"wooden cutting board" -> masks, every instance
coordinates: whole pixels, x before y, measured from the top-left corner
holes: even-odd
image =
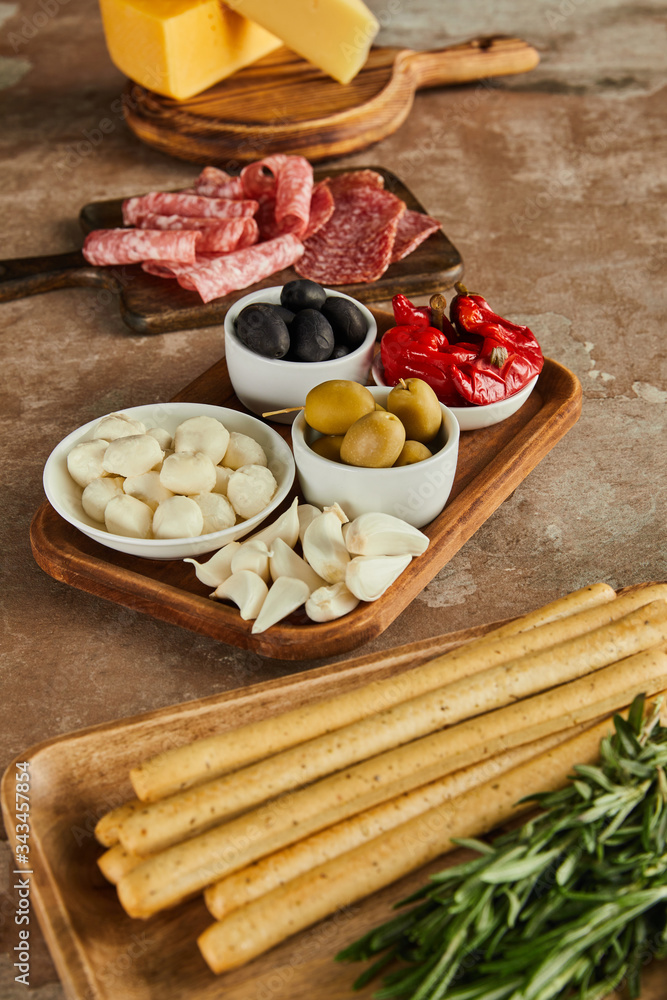
[[[122,910],[114,890],[99,873],[95,860],[103,851],[92,834],[97,817],[133,795],[128,776],[131,766],[169,746],[177,746],[388,677],[488,632],[498,622],[411,643],[393,649],[64,735],[24,751],[8,768],[2,782],[1,799],[10,848],[16,849],[16,762],[30,762],[30,899],[69,1000],[308,1000],[369,1000],[378,983],[356,994],[351,984],[363,967],[333,962],[336,953],[368,930],[391,917],[393,904],[423,884],[429,874],[462,860],[462,851],[446,856],[293,937],[247,965],[216,978],[200,956],[195,939],[212,921],[200,897],[144,921],[130,919]],[[642,971],[642,1000],[664,1000],[667,963],[652,963]]]
[[[204,304],[197,293],[183,289],[176,282],[147,275],[139,265],[116,267],[93,267],[85,261],[80,249],[65,254],[0,261],[0,303],[56,289],[77,287],[107,289],[118,296],[121,316],[133,333],[150,334],[221,324],[228,309],[236,300],[255,289],[283,284],[299,276],[290,267],[254,285]],[[457,249],[440,228],[410,255],[390,266],[378,281],[368,284],[342,285],[338,289],[364,302],[388,301],[399,291],[411,297],[429,294],[451,288],[463,273],[463,261]],[[96,229],[122,226],[122,199],[91,202],[81,210],[80,220],[84,233]],[[404,201],[408,209],[425,212],[424,207],[400,179],[388,169],[372,166],[385,178],[385,187]],[[346,172],[337,168],[315,171],[316,180]],[[256,149],[254,159],[261,155]]]
[[[461,434],[455,481],[444,511],[423,529],[430,539],[428,550],[408,566],[397,583],[373,603],[362,602],[343,619],[317,624],[308,621],[301,611],[261,633],[252,634],[252,622],[243,621],[234,607],[208,598],[211,589],[199,583],[191,567],[180,560],[164,561],[128,556],[95,543],[63,519],[45,502],[35,514],[30,533],[33,554],[40,567],[55,579],[133,609],[264,656],[287,660],[305,660],[341,654],[356,648],[381,634],[577,421],[581,408],[581,386],[572,372],[548,358],[534,391],[515,415],[494,426]],[[224,358],[175,396],[177,401],[203,402],[243,409],[233,392]],[[393,322],[389,314],[375,310],[380,334]],[[276,423],[272,426],[289,441],[290,426]]]
[[[352,82],[344,87],[289,50],[280,49],[195,97],[182,101],[164,97],[129,81],[124,93],[125,117],[130,128],[143,142],[178,158],[202,164],[216,163],[230,168],[272,153],[301,154],[314,162],[342,156],[363,149],[397,130],[409,114],[416,90],[445,85],[460,84],[495,76],[527,72],[539,63],[538,51],[520,39],[496,36],[476,39],[440,50],[417,52],[408,49],[373,47],[365,65]]]

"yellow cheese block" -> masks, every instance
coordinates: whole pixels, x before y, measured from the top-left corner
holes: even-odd
[[[341,83],[349,83],[366,62],[370,47],[381,26],[362,0],[226,0],[230,7],[259,24],[283,40],[285,45]]]
[[[191,97],[279,47],[282,42],[263,27],[248,20],[239,13],[224,6],[217,0],[100,0],[106,42],[112,61],[126,75],[143,86],[166,96],[181,100]]]

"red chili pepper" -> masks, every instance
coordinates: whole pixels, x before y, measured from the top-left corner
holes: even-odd
[[[392,300],[392,306],[395,320],[398,326],[431,326],[431,312],[429,307],[420,307],[413,305],[405,295],[401,294],[396,294]]]
[[[384,333],[381,344],[381,357],[387,382],[394,385],[403,377],[420,377],[430,384],[443,403],[450,405],[480,405],[497,401],[513,394],[529,382],[542,368],[543,356],[535,337],[529,329],[507,321],[496,315],[481,296],[468,293],[460,283],[449,311],[454,327],[443,313],[446,302],[440,294],[431,298],[431,307],[416,307],[402,294],[393,298],[394,315],[399,325]]]

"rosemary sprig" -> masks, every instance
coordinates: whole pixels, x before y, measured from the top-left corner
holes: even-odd
[[[459,841],[460,845],[477,851],[479,856],[442,872],[397,906],[415,905],[363,937],[336,956],[341,961],[376,960],[354,985],[358,989],[383,972],[383,985],[375,995],[380,1000],[553,1000],[570,995],[577,1000],[598,1000],[623,983],[631,999],[639,996],[641,969],[649,957],[667,957],[667,729],[659,724],[659,705],[646,717],[641,695],[633,704],[627,721],[616,715],[614,735],[601,741],[599,766],[577,765],[568,788],[527,797],[543,810],[519,828],[496,839],[491,846],[476,840]]]

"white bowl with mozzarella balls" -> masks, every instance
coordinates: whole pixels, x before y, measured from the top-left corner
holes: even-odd
[[[125,408],[117,413],[98,417],[69,434],[54,449],[45,464],[43,482],[47,498],[59,515],[90,538],[109,548],[132,555],[161,560],[178,559],[200,555],[214,550],[253,531],[279,506],[289,493],[295,479],[295,464],[289,446],[278,433],[264,422],[248,414],[227,408],[201,403],[176,402],[150,404]],[[219,422],[232,434],[247,436],[259,445],[266,456],[267,466],[276,482],[275,492],[262,509],[228,527],[202,534],[179,537],[135,537],[106,530],[104,524],[89,515],[82,505],[84,486],[75,481],[68,470],[68,455],[82,442],[93,442],[100,423],[115,418],[140,421],[149,430],[160,428],[171,438],[179,426],[194,417],[207,417]],[[104,484],[102,502],[109,506],[110,498],[131,497],[123,491],[123,472],[116,473],[115,468],[94,481]],[[131,471],[135,480],[140,481],[152,473],[137,474],[132,468],[133,461],[140,462],[142,456],[129,449],[127,456],[122,457],[123,448],[116,448],[111,454],[124,471]],[[176,510],[165,509],[165,519],[184,517],[171,523],[198,526],[198,515],[192,520],[190,511],[181,512],[178,508],[192,505],[171,504]],[[89,460],[94,464],[100,461],[95,445],[91,445]],[[159,445],[160,454],[164,453],[165,437]],[[244,469],[256,469],[261,466],[245,464]],[[182,474],[197,475],[186,468]],[[257,478],[269,480],[263,473]],[[210,491],[213,498],[220,494]],[[79,449],[77,455],[88,450]]]

